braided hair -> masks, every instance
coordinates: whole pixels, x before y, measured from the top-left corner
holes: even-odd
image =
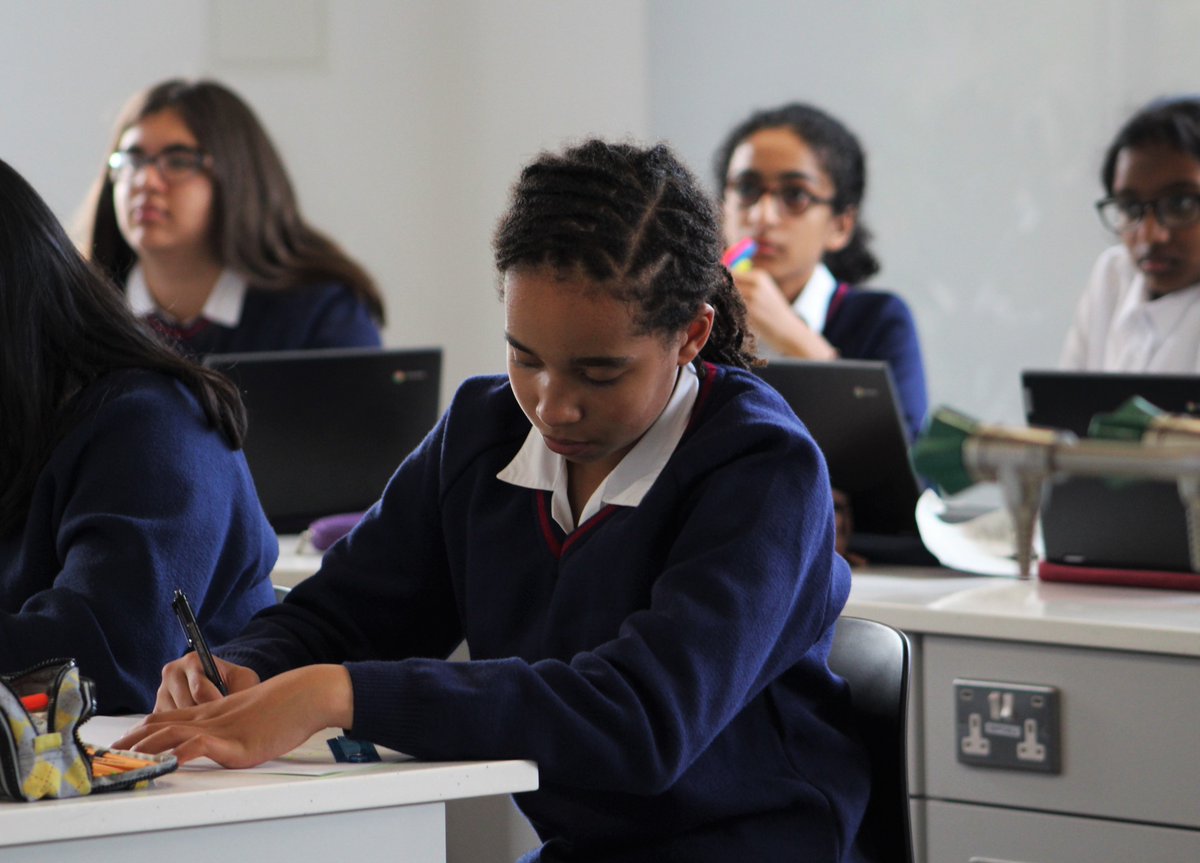
[[[785,128],[803,140],[815,152],[834,187],[833,212],[841,213],[852,207],[860,211],[866,188],[866,155],[856,136],[836,118],[813,106],[801,103],[791,103],[775,108],[756,112],[737,125],[726,137],[716,152],[713,165],[717,189],[725,189],[730,161],[736,148],[750,136],[764,129]],[[864,225],[860,214],[851,237],[845,248],[824,254],[823,262],[838,281],[854,284],[862,283],[879,271],[881,265],[870,247],[872,232]]]
[[[634,323],[645,333],[673,334],[684,329],[706,302],[716,310],[712,332],[698,359],[745,368],[755,361],[747,346],[746,309],[727,269],[721,264],[722,236],[714,206],[694,177],[665,144],[642,148],[629,144],[589,140],[560,154],[543,153],[523,170],[513,189],[511,205],[500,221],[493,239],[496,266],[501,274],[515,268],[549,266],[560,272],[579,272],[634,309]]]

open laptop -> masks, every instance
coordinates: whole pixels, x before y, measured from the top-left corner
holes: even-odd
[[[1181,571],[1190,571],[1185,511],[1174,482],[1141,482],[1117,484],[1094,478],[1070,478],[1053,484],[1042,505],[1041,520],[1046,559],[1057,563],[1106,568]],[[1110,412],[1137,394],[1166,412],[1200,415],[1200,376],[1028,370],[1022,373],[1026,417],[1029,424],[1064,429],[1084,437],[1094,414]]]
[[[393,471],[437,421],[442,358],[441,349],[341,349],[209,355],[204,363],[228,375],[241,390],[249,418],[244,450],[264,511],[277,533],[299,533],[317,517],[365,510],[378,499]]]
[[[876,559],[888,555],[877,540],[872,542],[871,537],[903,537],[920,551],[914,512],[920,489],[909,460],[905,427],[891,374],[885,362],[846,360],[827,362],[774,358],[754,371],[782,395],[812,434],[828,464],[832,486],[849,495],[855,525],[850,547]]]

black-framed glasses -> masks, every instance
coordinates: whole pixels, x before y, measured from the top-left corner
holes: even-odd
[[[109,178],[114,182],[130,179],[139,171],[149,165],[153,165],[161,177],[169,183],[184,180],[210,167],[211,157],[202,149],[179,145],[166,148],[154,156],[149,155],[137,149],[114,151],[108,159]]]
[[[756,205],[764,196],[769,194],[775,197],[776,203],[794,217],[800,215],[815,205],[833,205],[835,198],[823,198],[816,195],[798,183],[782,183],[776,186],[764,183],[753,177],[743,177],[729,180],[726,185],[726,193],[740,209],[748,209]]]
[[[1189,226],[1200,222],[1200,192],[1181,191],[1163,195],[1150,201],[1140,201],[1117,197],[1110,197],[1099,200],[1095,205],[1103,224],[1110,230],[1119,234],[1133,230],[1143,219],[1148,211],[1153,212],[1157,224],[1168,230]]]

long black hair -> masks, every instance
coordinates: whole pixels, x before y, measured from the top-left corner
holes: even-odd
[[[1157,98],[1146,105],[1125,122],[1109,146],[1101,170],[1101,179],[1107,194],[1112,195],[1118,154],[1122,149],[1153,144],[1163,144],[1181,152],[1200,163],[1200,96],[1190,95]]]
[[[713,165],[717,189],[723,192],[732,155],[738,146],[753,134],[764,129],[786,128],[807,143],[817,156],[835,188],[832,210],[839,214],[853,207],[858,213],[853,234],[844,249],[824,254],[823,262],[838,281],[856,284],[864,282],[880,270],[881,264],[869,247],[873,236],[864,223],[861,214],[867,176],[865,152],[857,138],[846,126],[826,112],[805,103],[790,103],[779,107],[755,112],[731,130],[716,152]]]
[[[223,265],[241,274],[253,287],[284,290],[324,281],[344,283],[363,301],[380,324],[384,319],[384,302],[372,278],[332,240],[308,224],[301,215],[295,192],[280,156],[262,124],[246,102],[228,88],[214,81],[173,79],[157,84],[135,95],[120,113],[109,154],[115,149],[126,130],[147,117],[168,110],[175,111],[212,159],[211,173],[214,189],[210,235],[214,257]],[[119,231],[113,204],[113,186],[105,163],[86,204],[87,223],[82,229],[85,254],[122,284],[137,257]]]
[[[50,209],[32,187],[8,164],[0,160],[0,321],[0,537],[13,533],[24,521],[35,482],[70,419],[72,400],[96,379],[117,368],[155,369],[179,380],[195,394],[210,423],[221,431],[234,448],[240,447],[245,431],[246,415],[236,388],[224,377],[178,356],[129,311],[117,287],[81,257]]]
[[[500,221],[493,239],[496,266],[501,274],[519,266],[549,266],[564,272],[580,271],[635,308],[635,321],[644,332],[669,334],[683,330],[705,303],[712,305],[716,313],[711,334],[699,357],[704,360],[746,368],[755,360],[744,344],[747,332],[745,307],[721,258],[723,242],[714,204],[692,175],[665,144],[642,148],[629,144],[589,140],[560,154],[543,153],[523,170],[513,189],[511,205]]]

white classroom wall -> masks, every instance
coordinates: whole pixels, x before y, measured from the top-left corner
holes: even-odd
[[[1052,365],[1093,258],[1109,241],[1090,206],[1100,193],[1097,173],[1104,146],[1126,114],[1154,95],[1200,89],[1200,61],[1191,41],[1200,28],[1200,5],[1188,0],[913,0],[886,4],[869,0],[616,0],[147,0],[0,0],[0,155],[26,173],[64,219],[72,218],[102,159],[118,107],[136,88],[172,75],[211,75],[232,84],[257,109],[286,157],[307,215],[367,264],[387,293],[391,345],[443,344],[447,352],[446,394],[464,375],[501,369],[501,310],[495,299],[488,238],[516,171],[536,150],[590,134],[671,140],[707,182],[711,155],[723,132],[750,109],[798,98],[828,107],[857,131],[869,150],[871,178],[865,214],[885,268],[875,282],[904,294],[913,308],[923,340],[932,399],[990,419],[1019,420],[1018,370]]]
[[[640,0],[607,0],[602,4],[532,0],[86,0],[0,0],[0,156],[26,175],[65,222],[71,220],[104,161],[116,114],[133,91],[171,76],[214,77],[230,85],[251,103],[282,152],[306,215],[364,263],[385,292],[389,312],[385,340],[391,346],[439,344],[446,349],[445,395],[468,374],[503,371],[503,321],[490,254],[490,235],[520,165],[539,151],[587,135],[643,137],[648,126],[644,5]]]
[[[914,0],[908,2],[760,0],[737,4],[683,0],[651,0],[649,9],[651,134],[671,139],[708,179],[712,153],[727,130],[751,110],[793,100],[811,101],[837,114],[858,133],[869,154],[869,181],[865,212],[884,268],[873,283],[901,292],[914,310],[925,354],[931,404],[950,404],[987,420],[1021,421],[1019,373],[1022,368],[1054,366],[1077,299],[1098,253],[1114,240],[1100,225],[1092,205],[1103,193],[1098,177],[1103,152],[1119,126],[1142,102],[1169,92],[1200,92],[1200,3],[1177,0]]]

